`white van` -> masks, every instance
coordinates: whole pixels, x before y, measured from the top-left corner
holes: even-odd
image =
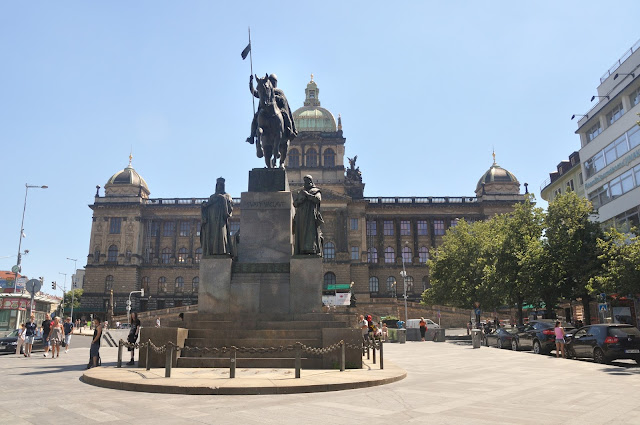
[[[419,322],[420,324],[420,319],[408,319],[406,326],[407,329],[411,328],[415,328],[417,329],[420,327]],[[433,321],[429,319],[425,319],[426,324],[428,329],[441,328],[438,324]]]

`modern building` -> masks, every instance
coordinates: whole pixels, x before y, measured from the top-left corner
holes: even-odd
[[[598,219],[607,227],[614,226],[623,231],[640,224],[640,126],[636,123],[640,109],[640,39],[601,77],[597,92],[592,101],[597,99],[598,103],[579,120],[576,133],[580,136],[581,146],[579,153],[582,164],[582,170],[586,195],[598,211]]]
[[[575,192],[580,197],[585,198],[584,181],[582,171],[580,164],[580,157],[578,152],[574,151],[569,157],[569,159],[561,161],[557,166],[557,170],[549,174],[549,178],[543,182],[540,188],[541,198],[548,202],[552,201],[556,197],[561,194],[571,191]]]
[[[406,280],[408,299],[418,299],[425,288],[429,287],[429,275],[426,262],[431,252],[440,244],[447,229],[463,219],[470,221],[483,220],[496,214],[511,211],[514,203],[524,200],[517,177],[494,162],[475,185],[475,196],[430,196],[422,193],[412,197],[385,196],[365,197],[363,177],[355,158],[349,158],[349,168],[344,167],[345,143],[342,122],[320,104],[318,85],[311,79],[306,88],[305,105],[293,112],[299,135],[291,144],[287,160],[287,173],[292,192],[302,187],[304,175],[311,174],[322,192],[322,204],[324,244],[324,282],[317,282],[329,292],[334,288],[351,288],[359,304],[381,298],[390,298],[403,294]],[[79,313],[104,315],[108,312],[112,290],[115,314],[123,314],[130,291],[145,289],[145,297],[132,296],[133,309],[141,311],[197,304],[201,252],[200,245],[200,205],[205,199],[182,194],[175,198],[150,198],[150,188],[130,162],[128,166],[111,177],[105,185],[103,197],[97,190],[92,206],[93,218],[82,302]],[[242,206],[239,198],[234,198],[234,210],[230,225],[233,235],[239,231]],[[404,267],[407,277],[403,280],[401,273]]]

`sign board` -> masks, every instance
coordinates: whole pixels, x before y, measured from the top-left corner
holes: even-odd
[[[24,289],[28,279],[24,277],[21,277],[17,279],[17,287],[20,291],[20,289]]]
[[[477,308],[474,310],[474,314],[477,316],[481,314],[481,310],[478,308]]]
[[[28,305],[29,301],[27,299],[13,298],[6,298],[2,300],[0,305],[0,309],[13,310],[23,310],[23,311],[27,310]]]
[[[608,305],[605,303],[599,303],[598,306],[598,311],[601,312],[607,312],[608,310]]]
[[[348,293],[338,293],[334,295],[323,295],[322,300],[323,304],[327,306],[350,306],[351,294],[350,292]]]
[[[35,279],[32,279],[27,282],[26,283],[26,290],[32,294],[34,294],[40,291],[42,284],[43,283],[39,280]]]

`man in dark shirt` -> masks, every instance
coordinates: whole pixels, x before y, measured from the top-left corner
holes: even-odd
[[[69,352],[70,341],[74,325],[72,322],[70,317],[67,317],[63,326],[64,330],[65,354]]]
[[[41,329],[43,334],[43,341],[45,349],[44,357],[47,357],[49,350],[50,347],[49,336],[51,325],[51,321],[50,314],[47,313],[45,316],[45,320],[43,321],[41,325]]]
[[[25,326],[26,331],[25,342],[25,347],[24,354],[26,358],[31,356],[32,347],[37,329],[37,325],[35,321],[35,315],[31,313],[30,319]]]

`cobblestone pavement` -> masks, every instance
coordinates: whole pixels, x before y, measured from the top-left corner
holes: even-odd
[[[631,362],[618,362],[613,365],[599,365],[589,361],[568,360],[522,352],[483,347],[475,350],[463,343],[410,342],[406,344],[385,344],[385,359],[408,371],[407,379],[391,384],[372,388],[332,392],[286,395],[241,396],[193,396],[129,392],[94,387],[79,381],[88,359],[88,348],[73,349],[58,359],[43,358],[41,354],[32,358],[0,356],[0,375],[2,379],[2,404],[0,424],[83,424],[98,423],[173,424],[385,424],[408,423],[451,424],[489,424],[502,423],[525,424],[555,423],[572,424],[640,424],[640,367]],[[117,349],[102,347],[103,366],[115,366]]]

